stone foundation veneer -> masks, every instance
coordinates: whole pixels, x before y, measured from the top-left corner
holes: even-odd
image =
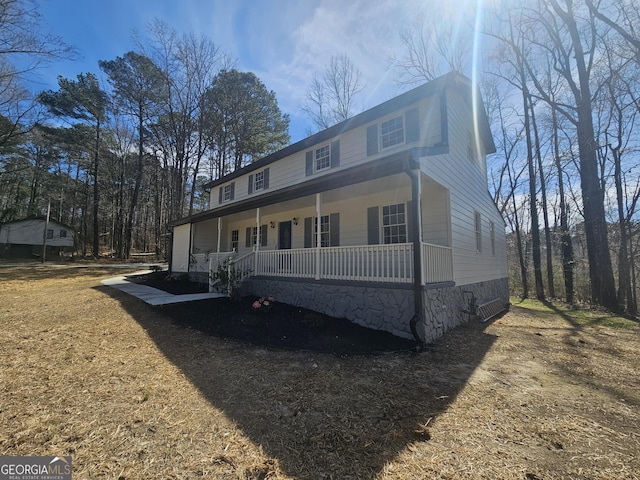
[[[338,318],[345,318],[364,327],[387,331],[398,336],[411,339],[410,321],[414,315],[413,284],[388,284],[353,282],[323,281],[313,281],[306,279],[285,279],[269,277],[250,277],[243,282],[239,295],[273,296],[278,301],[323,313]],[[418,333],[426,344],[432,342],[448,331],[467,321],[470,317],[462,311],[468,309],[471,294],[464,294],[469,290],[478,301],[501,298],[507,306],[509,299],[508,278],[501,279],[460,286],[451,283],[426,286],[423,290],[424,310],[422,325],[418,325]]]
[[[418,332],[425,343],[431,343],[448,331],[470,320],[470,316],[462,311],[469,310],[469,303],[473,295],[477,304],[500,298],[504,302],[505,308],[509,303],[508,278],[500,279],[459,286],[451,286],[440,288],[425,288],[423,291],[424,313],[423,317],[424,323]]]

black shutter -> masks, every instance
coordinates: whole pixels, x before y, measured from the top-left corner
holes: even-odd
[[[253,192],[253,175],[249,175],[248,186],[248,194],[252,194]]]
[[[340,163],[340,140],[337,140],[331,143],[330,151],[331,157],[330,156],[331,168],[339,167]]]
[[[313,217],[305,217],[304,220],[304,248],[311,248],[313,244],[312,242],[313,228]]]
[[[223,187],[220,187],[219,190],[219,204],[222,204],[223,202]]]
[[[330,221],[329,225],[330,231],[330,246],[339,246],[340,230],[339,213],[331,213],[330,216]]]
[[[405,112],[405,143],[410,143],[418,141],[420,137],[419,116],[419,112],[418,108],[414,108]]]
[[[232,182],[230,188],[230,200],[234,200],[235,192],[235,182]]]
[[[367,156],[373,155],[378,152],[378,124],[374,124],[367,127]]]
[[[265,168],[263,175],[263,187],[264,189],[268,189],[269,187],[269,168]]]
[[[252,246],[252,227],[247,227],[246,230],[246,246],[247,248],[251,248]]]
[[[379,238],[379,207],[375,206],[376,207],[369,207],[367,211],[367,218],[368,240],[368,245],[375,245],[380,243]]]
[[[306,176],[309,176],[313,174],[313,150],[306,152],[306,162],[305,166],[306,170]]]
[[[268,233],[268,225],[262,225],[261,228],[261,246],[267,246],[268,242],[267,237],[268,239],[267,231]]]

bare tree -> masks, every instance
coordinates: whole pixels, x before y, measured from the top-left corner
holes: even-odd
[[[329,64],[322,74],[315,74],[306,96],[306,101],[301,108],[310,118],[317,130],[321,130],[348,119],[358,111],[357,96],[364,88],[361,72],[357,69],[346,55],[332,56]]]
[[[536,5],[519,7],[520,15],[512,17],[517,28],[524,34],[530,53],[523,57],[525,67],[537,95],[574,125],[579,153],[579,171],[581,183],[581,201],[583,209],[590,279],[591,301],[614,310],[618,309],[609,245],[604,205],[604,192],[595,149],[596,144],[592,114],[592,74],[595,60],[598,56],[597,27],[594,16],[585,8],[577,12],[573,0],[564,0],[563,6],[556,0],[539,0]],[[563,82],[570,95],[564,102],[558,103],[550,94],[536,72],[534,62],[541,58],[551,58],[554,71]],[[496,37],[509,44],[510,39],[501,34]]]
[[[207,147],[199,118],[201,114],[202,97],[220,68],[230,63],[219,47],[208,39],[190,34],[181,36],[162,21],[155,20],[149,28],[151,38],[147,46],[139,40],[139,47],[144,55],[152,59],[164,74],[166,102],[163,111],[155,125],[151,127],[154,136],[156,152],[160,151],[169,180],[167,184],[170,220],[178,218],[192,211],[195,183],[201,161],[206,153]],[[189,197],[189,205],[186,209],[185,201]]]
[[[0,116],[5,119],[0,126],[0,147],[6,144],[13,137],[21,133],[26,123],[26,115],[33,111],[36,105],[32,97],[24,87],[25,74],[45,65],[47,61],[59,58],[71,58],[74,54],[74,50],[63,42],[59,37],[42,32],[40,18],[36,4],[27,0],[0,0]]]
[[[410,29],[405,30],[400,33],[400,39],[405,51],[401,56],[395,56],[388,60],[398,73],[397,82],[402,85],[411,85],[431,80],[451,70],[463,73],[468,71],[472,65],[473,45],[473,30],[465,19],[460,17],[446,16],[446,4],[439,5],[437,1],[433,8],[438,11],[439,15],[422,16],[418,18]]]

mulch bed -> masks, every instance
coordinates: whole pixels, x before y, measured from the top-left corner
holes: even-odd
[[[363,354],[377,354],[389,352],[414,351],[417,345],[414,341],[398,337],[390,333],[362,327],[344,319],[336,318],[306,309],[278,302],[276,296],[274,304],[268,313],[254,311],[252,305],[257,297],[245,297],[237,301],[225,298],[188,302],[161,306],[162,312],[171,318],[174,323],[188,328],[192,328],[214,336],[242,341],[258,346],[273,348],[331,353],[340,355]],[[207,285],[190,282],[184,278],[175,278],[167,281],[167,272],[158,272],[132,277],[128,280],[163,290],[176,295],[208,292]]]

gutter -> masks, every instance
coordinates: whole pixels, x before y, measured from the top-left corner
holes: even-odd
[[[410,327],[413,337],[417,344],[416,351],[420,352],[424,350],[425,346],[424,342],[418,333],[417,326],[423,322],[423,313],[424,309],[422,279],[422,255],[420,233],[420,204],[419,185],[420,179],[419,174],[415,170],[411,168],[411,156],[405,160],[403,167],[403,172],[410,176],[411,184],[412,208],[410,213],[411,219],[411,223],[415,226],[412,228],[413,260],[414,280],[413,284],[414,296],[414,315],[410,321]]]

